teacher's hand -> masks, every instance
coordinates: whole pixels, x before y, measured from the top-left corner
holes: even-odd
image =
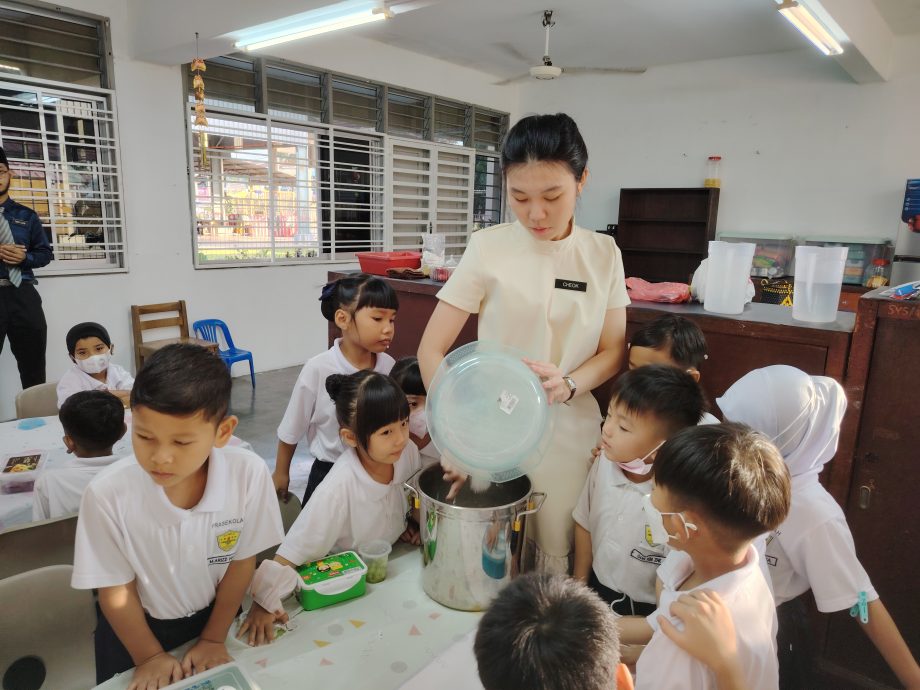
[[[535,361],[525,358],[522,361],[543,380],[543,387],[547,394],[549,403],[553,404],[557,402],[565,402],[569,399],[570,393],[570,389],[563,379],[564,373],[561,369],[552,363]]]
[[[9,244],[0,245],[0,260],[9,265],[15,266],[21,264],[26,258],[26,249],[23,245]]]

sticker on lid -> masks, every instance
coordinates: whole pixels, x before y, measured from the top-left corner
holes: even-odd
[[[359,570],[365,570],[364,564],[354,552],[349,551],[331,556],[306,564],[298,569],[305,586],[313,586],[350,573]]]
[[[502,391],[499,398],[499,409],[503,412],[509,415],[513,412],[519,401],[518,397],[506,391]]]

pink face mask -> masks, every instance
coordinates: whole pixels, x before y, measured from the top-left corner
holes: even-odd
[[[624,471],[643,476],[649,474],[653,466],[652,463],[645,464],[646,459],[657,451],[665,443],[663,441],[641,458],[637,458],[627,462],[617,462],[616,464]]]

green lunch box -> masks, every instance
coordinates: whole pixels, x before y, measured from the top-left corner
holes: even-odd
[[[302,588],[297,595],[304,610],[314,610],[358,597],[365,594],[367,567],[355,551],[347,551],[299,566],[297,570],[303,581]]]

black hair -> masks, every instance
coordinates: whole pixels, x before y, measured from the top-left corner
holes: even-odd
[[[97,390],[75,392],[65,400],[59,411],[59,418],[65,434],[73,439],[81,449],[92,452],[98,452],[110,449],[125,434],[124,406],[120,399],[110,392]]]
[[[616,380],[612,388],[611,397],[612,404],[619,404],[624,406],[629,413],[637,415],[651,415],[665,426],[668,436],[684,428],[698,424],[702,415],[707,409],[707,403],[701,388],[694,378],[687,372],[672,366],[656,364],[641,367],[624,372]]]
[[[143,406],[163,414],[185,417],[201,412],[206,420],[220,422],[227,415],[232,384],[228,369],[221,358],[208,349],[193,344],[173,344],[160,349],[147,359],[138,374],[131,395],[131,407]]]
[[[581,180],[588,163],[588,153],[586,145],[573,119],[568,114],[559,113],[555,114],[533,115],[522,118],[508,132],[503,143],[501,161],[503,172],[506,176],[511,167],[532,162],[553,162],[563,164],[568,167],[577,182]]]
[[[788,470],[781,454],[766,436],[741,423],[720,424],[695,426],[681,431],[668,440],[657,454],[653,468],[655,485],[666,489],[682,507],[691,507],[710,517],[722,529],[742,540],[749,540],[765,532],[775,530],[787,516],[791,499],[791,488]]]
[[[707,344],[702,330],[692,321],[682,316],[671,314],[664,314],[648,323],[632,336],[630,347],[644,347],[656,350],[667,349],[671,357],[679,366],[699,369],[707,356]]]
[[[1,146],[0,149],[0,163],[8,168],[9,168],[9,165],[7,157],[5,152],[3,148]]]
[[[417,357],[405,357],[397,361],[391,370],[390,375],[403,391],[407,395],[422,396],[426,396],[427,394],[421,374]]]
[[[479,676],[485,690],[608,690],[615,687],[619,653],[618,629],[615,616],[599,597],[582,583],[562,575],[528,574],[516,578],[502,590],[480,620],[474,644]]]
[[[65,339],[67,348],[70,355],[74,354],[77,342],[82,339],[90,337],[98,337],[106,346],[111,347],[111,339],[106,329],[100,324],[93,322],[84,322],[76,325],[71,328],[66,335]]]
[[[325,387],[335,405],[337,419],[341,427],[349,429],[354,433],[361,448],[366,449],[371,437],[376,431],[389,424],[409,419],[409,406],[406,396],[395,381],[389,376],[369,370],[362,370],[349,375],[333,374],[327,377]]]
[[[399,306],[396,292],[386,281],[379,277],[362,273],[355,275],[347,276],[325,285],[320,296],[322,314],[329,322],[334,322],[337,310],[342,309],[354,314],[365,307],[398,310]]]

